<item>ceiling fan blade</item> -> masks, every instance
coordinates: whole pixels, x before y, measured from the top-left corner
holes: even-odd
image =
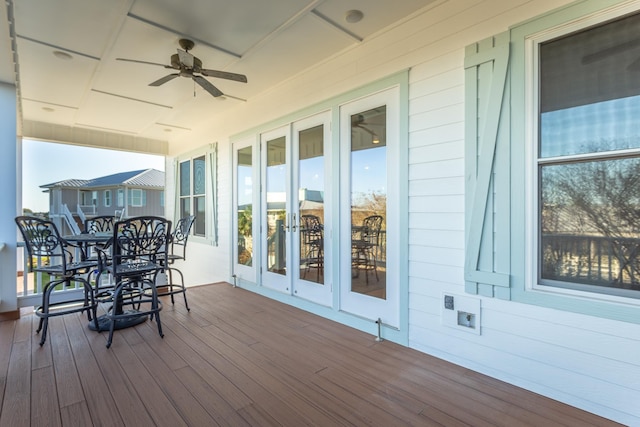
[[[186,51],[179,49],[177,49],[180,62],[186,67],[189,68],[193,68],[194,64],[194,56]]]
[[[215,70],[203,69],[199,71],[206,76],[219,78],[231,80],[240,82],[247,83],[247,78],[245,75]]]
[[[173,68],[169,65],[145,61],[131,59],[121,58],[116,58],[116,60],[121,61],[137,63],[160,66],[166,68]]]
[[[159,86],[167,82],[172,80],[180,75],[179,73],[173,73],[175,74],[170,74],[155,81],[149,84],[149,86]]]
[[[223,95],[223,93],[211,83],[203,77],[201,76],[193,76],[193,80],[197,83],[214,97],[218,97]]]
[[[226,94],[222,95],[226,98],[229,98],[244,102],[247,102],[247,100],[243,98],[241,98]]]

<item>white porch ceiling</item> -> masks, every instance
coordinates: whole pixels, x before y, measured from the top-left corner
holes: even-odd
[[[211,116],[233,107],[233,103],[250,102],[253,97],[335,54],[356,44],[425,7],[435,0],[84,0],[8,0],[8,7],[0,16],[0,47],[4,64],[0,68],[0,81],[14,83],[16,68],[25,137],[42,137],[42,129],[53,129],[49,133],[52,138],[56,135],[100,133],[118,138],[130,138],[163,143],[187,138]],[[189,79],[177,78],[159,87],[150,87],[149,83],[175,71],[152,65],[119,61],[115,58],[126,58],[168,65],[182,37],[196,42],[191,54],[202,60],[203,67],[243,74],[249,79],[247,84],[214,78],[206,78],[227,95],[225,100],[213,97]],[[345,18],[348,10],[361,10],[364,18],[358,23],[348,23]],[[10,36],[14,32],[18,63],[14,63]],[[71,59],[61,59],[53,54],[56,50],[71,55]],[[10,29],[13,14],[14,31]]]

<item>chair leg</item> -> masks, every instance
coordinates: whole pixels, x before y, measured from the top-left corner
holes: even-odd
[[[190,312],[190,308],[188,304],[186,293],[186,288],[184,284],[184,277],[182,272],[178,268],[167,268],[168,276],[168,282],[169,290],[171,298],[171,303],[173,304],[175,303],[174,298],[174,294],[177,293],[173,291],[175,286],[180,288],[183,295],[184,300],[186,309]],[[174,271],[178,274],[180,283],[176,285],[173,280],[173,273]]]
[[[58,283],[63,283],[60,281],[53,281],[46,284],[43,290],[42,302],[40,319],[38,328],[35,333],[41,333],[41,339],[39,343],[40,346],[43,346],[46,340],[48,328],[49,313],[50,301],[50,296],[52,291],[54,290]]]
[[[180,278],[180,285],[182,292],[186,309],[188,310],[186,311],[190,311],[190,308],[188,304],[186,292],[186,288],[184,284],[184,278],[182,272],[178,269],[173,269],[171,270],[175,270],[178,274]],[[172,295],[172,304],[173,302],[173,293]],[[171,283],[173,283],[172,280]]]
[[[152,286],[152,308],[154,311],[151,316],[155,318],[157,324],[158,332],[161,338],[165,337],[164,336],[161,323],[160,316],[160,302],[158,298],[157,290],[154,283]]]

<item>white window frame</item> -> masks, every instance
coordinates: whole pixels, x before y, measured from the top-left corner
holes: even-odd
[[[213,143],[193,151],[180,156],[175,159],[174,169],[175,179],[175,200],[174,223],[180,219],[181,211],[181,199],[190,198],[190,215],[196,214],[194,200],[197,197],[205,197],[205,234],[196,234],[196,224],[192,227],[190,239],[212,245],[217,246],[218,242],[217,227],[217,143]],[[205,193],[193,195],[193,159],[205,158]],[[190,194],[187,196],[180,196],[180,165],[186,161],[190,162]]]
[[[539,133],[539,63],[538,48],[541,43],[619,18],[625,15],[638,12],[637,5],[627,4],[607,9],[542,31],[531,35],[525,39],[525,72],[525,121],[525,185],[526,189],[525,200],[525,290],[534,293],[554,295],[562,295],[606,302],[622,303],[634,306],[640,306],[640,299],[604,293],[592,292],[587,290],[558,287],[540,284],[539,269],[539,199],[540,195],[538,166],[542,164],[550,164],[550,159],[541,159],[538,155]],[[566,160],[581,158],[599,159],[608,157],[606,152],[566,156]],[[633,149],[639,153],[640,149]]]
[[[110,207],[112,202],[112,194],[111,190],[105,190],[104,193],[104,206],[106,207]]]
[[[124,207],[125,205],[125,193],[124,189],[117,189],[117,207]]]

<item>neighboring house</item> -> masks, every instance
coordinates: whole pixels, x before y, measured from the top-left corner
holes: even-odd
[[[113,215],[121,218],[143,215],[154,215],[163,216],[165,211],[164,202],[164,194],[165,176],[164,172],[153,169],[145,169],[118,173],[86,180],[78,179],[69,179],[39,186],[49,192],[50,218],[61,218],[59,225],[63,227],[65,231],[74,231],[72,222],[65,220],[71,216],[80,229],[86,218],[105,215]]]
[[[7,243],[0,255],[0,311],[18,310],[20,301],[15,294],[15,225],[10,220],[19,207],[20,171],[16,166],[21,136],[108,147],[114,134],[120,146],[149,152],[160,146],[168,160],[166,217],[174,219],[190,212],[198,215],[187,259],[180,267],[190,286],[224,281],[372,334],[400,344],[629,425],[640,425],[640,287],[636,268],[626,267],[631,282],[591,283],[583,276],[567,278],[564,271],[585,254],[548,259],[543,244],[550,234],[594,230],[595,215],[584,226],[560,227],[558,200],[584,210],[597,202],[569,191],[604,177],[598,193],[614,194],[615,207],[629,203],[633,209],[612,213],[626,235],[640,206],[637,181],[625,184],[632,166],[640,164],[640,65],[640,0],[438,0],[389,27],[328,55],[317,52],[318,64],[266,88],[243,103],[217,103],[201,97],[186,103],[192,111],[207,110],[208,118],[163,133],[161,123],[179,119],[166,100],[174,85],[147,91],[158,98],[155,102],[134,101],[137,108],[153,106],[153,128],[164,139],[156,144],[136,134],[138,127],[107,136],[107,124],[97,129],[25,121],[23,128],[16,98],[23,96],[22,104],[43,117],[42,107],[74,102],[37,103],[13,82],[0,86],[0,171],[4,205],[0,239]],[[383,288],[376,296],[357,291],[352,262],[356,213],[385,212],[386,261],[362,288]],[[318,281],[304,280],[299,268],[300,187],[322,192],[323,231],[324,267]],[[79,84],[92,86],[93,106],[121,105],[129,101],[124,85],[109,90],[92,74]],[[258,64],[253,80],[270,73],[277,61],[252,45],[249,55],[227,62]],[[268,202],[285,191],[278,223],[285,227],[280,243],[273,237]],[[117,36],[109,33],[93,54],[79,59],[96,66],[115,49]],[[135,12],[104,23],[100,28],[123,28],[138,23]],[[57,24],[56,42],[43,38],[38,45],[42,51],[69,38],[70,28]],[[291,263],[273,269],[276,244],[286,245],[279,258]],[[83,200],[77,187],[72,203],[93,205],[93,195]],[[83,23],[82,10],[67,9],[64,15]],[[397,361],[398,376],[410,376],[403,361]],[[313,57],[312,38],[300,39]],[[34,45],[34,37],[27,32],[21,39]],[[305,27],[283,19],[286,28]],[[68,52],[84,51],[83,45],[72,45]],[[637,260],[637,250],[621,254]],[[28,62],[15,70],[33,71]],[[96,214],[105,197],[97,196]],[[129,84],[132,76],[122,74],[122,82]],[[156,25],[152,31],[163,31],[168,25]],[[78,95],[77,108],[88,103]],[[197,23],[187,29],[198,36]],[[18,54],[3,56],[9,64]],[[146,25],[128,31],[137,35]],[[111,208],[118,209],[114,191]],[[310,2],[336,6],[339,2]]]

